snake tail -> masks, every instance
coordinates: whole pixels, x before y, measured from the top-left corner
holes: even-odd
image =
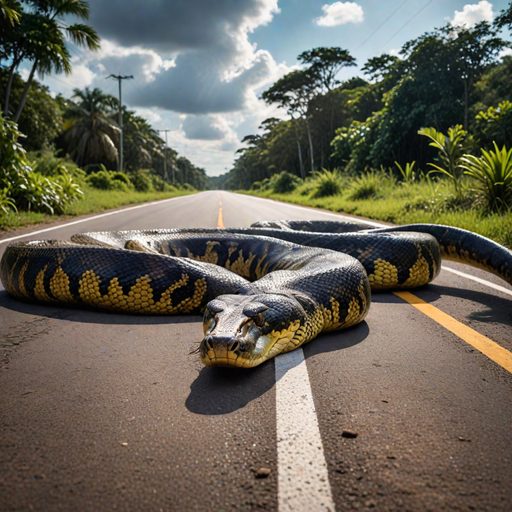
[[[498,276],[508,283],[512,285],[512,251],[488,238],[464,229],[444,225],[422,224],[411,224],[402,226],[372,230],[373,233],[397,232],[417,232],[429,234],[435,238],[440,246],[441,254],[443,259],[465,263],[474,267],[483,269]]]

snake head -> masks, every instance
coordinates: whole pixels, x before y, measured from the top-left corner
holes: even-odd
[[[256,366],[269,359],[269,355],[277,342],[284,339],[281,335],[291,325],[298,325],[298,321],[304,318],[304,311],[296,299],[292,297],[278,294],[259,294],[250,296],[234,295],[222,295],[211,301],[206,306],[203,322],[204,337],[200,344],[199,351],[203,363],[207,366],[251,367]]]

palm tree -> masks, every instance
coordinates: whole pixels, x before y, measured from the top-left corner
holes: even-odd
[[[65,115],[69,127],[64,131],[63,140],[71,157],[79,166],[84,166],[103,163],[114,168],[118,158],[118,149],[120,130],[113,118],[114,112],[117,107],[117,99],[104,94],[101,90],[96,88],[92,90],[87,88],[82,91],[78,89],[74,90],[73,98],[77,98],[79,102],[72,102],[70,108]]]
[[[32,63],[29,75],[17,109],[13,119],[17,122],[24,107],[29,89],[36,71],[42,74],[53,72],[69,74],[72,70],[70,53],[66,45],[66,38],[70,39],[74,44],[93,50],[99,49],[99,37],[92,27],[81,23],[67,24],[65,18],[73,16],[83,19],[87,19],[89,15],[89,6],[85,0],[29,0],[30,10],[21,13],[21,18],[19,23],[6,28],[2,35],[2,44],[8,51],[10,62],[4,105],[4,114],[9,115],[9,103],[12,80],[20,64],[24,61],[28,61]]]

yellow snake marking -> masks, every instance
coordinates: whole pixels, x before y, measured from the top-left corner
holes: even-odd
[[[330,308],[323,305],[321,306],[321,310],[323,315],[324,323],[324,330],[329,331],[337,329],[342,325],[339,312],[340,307],[339,303],[335,298],[331,297],[329,301],[330,303]]]
[[[206,278],[197,279],[194,283],[194,291],[191,297],[186,298],[174,306],[171,296],[175,290],[188,284],[190,278],[188,274],[183,274],[181,278],[169,286],[158,301],[155,301],[150,277],[146,275],[139,277],[131,287],[127,294],[124,293],[117,276],[110,280],[106,294],[102,295],[100,291],[100,279],[91,269],[82,274],[79,283],[79,296],[86,303],[110,309],[116,309],[129,312],[146,313],[188,313],[199,307],[206,292],[207,287]]]
[[[29,297],[29,295],[25,286],[25,274],[27,273],[28,267],[28,259],[23,265],[18,275],[18,286],[19,292],[22,297]]]
[[[361,316],[361,312],[358,300],[354,296],[350,301],[348,308],[348,312],[345,320],[344,327],[348,327],[357,324],[359,321]]]
[[[290,323],[290,325],[281,330],[273,330],[269,335],[274,341],[268,354],[268,357],[273,357],[273,355],[283,352],[286,352],[295,349],[299,344],[292,341],[294,339],[295,335],[301,326],[300,320],[298,319]]]
[[[375,269],[374,273],[368,276],[372,289],[376,289],[387,288],[391,286],[396,286],[398,283],[398,269],[393,265],[387,261],[380,258],[375,260],[374,265]]]
[[[234,272],[242,277],[246,278],[250,277],[250,268],[255,256],[251,251],[247,259],[244,258],[242,250],[239,250],[238,257],[236,260],[231,263],[229,260],[229,256],[230,256],[237,250],[237,245],[233,244],[228,250],[228,260],[226,261],[225,268]]]
[[[268,257],[269,247],[267,243],[265,243],[262,255],[257,262],[254,272],[257,279],[258,279],[267,274],[271,262],[264,263],[267,257]]]
[[[220,243],[216,241],[208,241],[206,245],[205,251],[203,255],[195,255],[187,247],[187,257],[195,260],[214,264],[218,264],[219,256],[215,249]]]
[[[67,275],[59,265],[50,280],[50,290],[52,295],[58,300],[71,303],[76,302],[70,290],[70,281]]]
[[[429,268],[430,268],[428,263],[424,256],[420,254],[417,260],[414,264],[409,270],[409,275],[408,279],[404,282],[402,286],[407,287],[414,287],[426,284],[429,280],[430,276]]]
[[[48,265],[45,265],[37,274],[35,282],[34,293],[35,298],[42,301],[46,302],[50,302],[54,300],[47,293],[44,286],[44,279],[45,275]]]

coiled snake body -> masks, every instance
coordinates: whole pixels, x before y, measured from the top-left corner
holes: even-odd
[[[411,288],[427,284],[439,273],[441,255],[486,268],[512,283],[512,252],[490,240],[470,232],[445,226],[429,225],[414,225],[385,229],[367,229],[369,224],[313,221],[274,221],[258,223],[251,228],[215,229],[179,229],[88,233],[72,236],[72,242],[42,241],[19,243],[8,246],[0,264],[0,276],[8,293],[23,300],[89,306],[123,312],[149,314],[204,313],[203,327],[205,334],[198,351],[204,364],[214,366],[252,367],[314,339],[321,332],[345,328],[361,322],[367,314],[370,303],[370,289]]]

